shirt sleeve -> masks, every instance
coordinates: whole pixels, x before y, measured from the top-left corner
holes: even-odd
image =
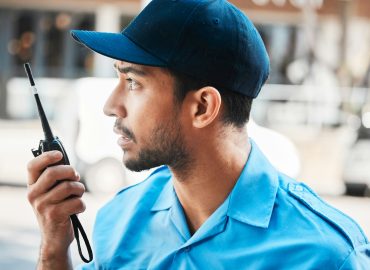
[[[342,265],[339,270],[369,270],[370,268],[370,244],[367,244],[357,247],[351,252]]]

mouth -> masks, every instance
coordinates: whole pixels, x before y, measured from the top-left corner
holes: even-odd
[[[127,148],[128,145],[133,142],[131,138],[124,136],[122,136],[118,138],[117,143],[121,148]]]
[[[118,137],[117,143],[121,148],[125,150],[129,145],[133,143],[133,139],[131,137],[124,133],[122,131],[115,128],[114,129],[114,133],[115,133],[121,136]]]

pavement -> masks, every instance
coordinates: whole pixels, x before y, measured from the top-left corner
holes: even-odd
[[[38,254],[40,239],[37,222],[32,209],[27,200],[26,196],[26,188],[20,188],[0,186],[0,269],[13,269],[22,270],[35,269]],[[361,225],[367,235],[370,236],[370,198],[362,198],[338,196],[325,196],[324,199],[342,211],[350,216]],[[87,208],[85,212],[79,215],[80,220],[83,225],[88,236],[91,242],[91,234],[96,212],[103,204],[109,200],[108,196],[101,197],[90,194],[85,194],[84,198]],[[81,263],[75,242],[71,246],[72,261],[75,266]]]

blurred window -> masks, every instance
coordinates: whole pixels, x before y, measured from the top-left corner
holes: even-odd
[[[38,77],[47,77],[74,78],[89,75],[90,70],[92,70],[92,61],[91,52],[84,50],[74,42],[69,33],[69,29],[80,29],[93,30],[95,25],[95,18],[93,13],[76,13],[60,11],[18,10],[8,10],[7,14],[11,14],[13,23],[11,32],[4,38],[7,43],[7,52],[2,52],[0,52],[0,57],[5,57],[6,53],[10,54],[10,67],[12,76],[25,76],[23,67],[23,63],[27,62],[31,62],[34,71]],[[0,36],[6,33],[0,32]]]
[[[64,91],[58,91],[68,83],[69,79],[87,76],[91,76],[93,69],[93,54],[83,46],[76,43],[70,36],[69,29],[78,29],[93,30],[95,26],[95,14],[82,12],[36,10],[28,10],[13,8],[0,8],[0,23],[3,27],[0,31],[0,58],[3,64],[0,68],[0,118],[11,119],[33,119],[37,116],[32,95],[27,91],[29,87],[23,67],[24,62],[30,62],[37,84],[38,89],[41,93],[44,107],[48,108],[47,113],[52,119],[54,108]],[[57,78],[45,81],[43,78]]]

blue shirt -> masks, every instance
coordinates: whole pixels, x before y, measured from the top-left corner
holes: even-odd
[[[247,162],[236,184],[226,200],[219,207],[192,236],[189,232],[183,210],[174,190],[170,170],[164,166],[158,169],[143,182],[125,189],[120,192],[98,212],[93,235],[94,261],[80,268],[85,269],[127,269],[131,270],[146,269],[157,270],[228,269],[232,270],[253,269],[370,269],[370,244],[359,226],[350,218],[324,202],[311,190],[303,184],[299,183],[280,173],[272,166],[252,140],[252,148]]]

